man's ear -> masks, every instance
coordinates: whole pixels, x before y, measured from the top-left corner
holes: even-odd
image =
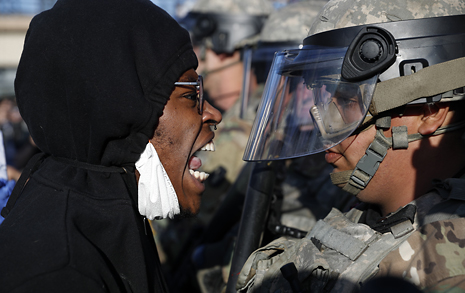
[[[438,128],[442,126],[444,122],[449,111],[449,103],[437,103],[433,104],[425,104],[422,109],[423,113],[421,119],[420,125],[418,129],[418,132],[423,135],[429,135],[435,132]]]

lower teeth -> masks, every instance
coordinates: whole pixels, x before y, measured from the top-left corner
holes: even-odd
[[[206,180],[209,176],[211,174],[209,174],[205,172],[195,171],[191,169],[189,169],[190,174],[195,178],[198,180],[202,181]]]

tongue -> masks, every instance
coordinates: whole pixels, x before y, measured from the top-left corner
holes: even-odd
[[[189,169],[195,170],[201,167],[202,166],[202,162],[201,161],[198,157],[192,156],[189,161]]]

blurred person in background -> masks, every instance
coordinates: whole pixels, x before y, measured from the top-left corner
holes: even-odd
[[[19,111],[13,98],[3,98],[0,102],[0,132],[2,144],[0,148],[0,210],[5,206],[14,187],[21,174],[21,172],[30,158],[38,152],[30,137],[26,126],[19,113]],[[4,221],[4,217],[0,215],[0,223]]]
[[[12,190],[20,176],[21,172],[25,165],[26,161],[34,155],[36,149],[31,145],[27,128],[19,113],[14,96],[14,76],[15,70],[9,68],[5,69],[0,69],[0,137],[1,142],[0,149],[0,210],[6,205]],[[5,219],[0,214],[0,224]]]
[[[27,127],[20,114],[15,100],[6,98],[0,101],[0,127],[3,133],[6,159],[12,179],[18,179],[19,177],[18,173],[23,170],[28,160],[39,151],[33,142],[29,134]]]
[[[16,70],[12,65],[19,61],[20,51],[18,52],[11,48],[18,44],[18,49],[22,48],[22,43],[31,17],[17,16],[18,17],[8,16],[0,21],[0,30],[3,30],[0,34],[0,39],[7,43],[0,65],[0,129],[3,134],[3,141],[8,171],[10,178],[17,180],[20,172],[24,167],[26,163],[38,150],[31,143],[27,127],[20,114],[17,105],[14,90],[14,81]],[[16,42],[7,38],[11,35],[20,37]],[[19,58],[16,61],[15,57]]]
[[[208,150],[214,136],[213,128],[221,121],[221,113],[203,99],[202,78],[195,71],[198,63],[188,32],[163,10],[147,0],[59,0],[52,8],[34,17],[30,24],[15,81],[15,91],[20,112],[40,153],[29,161],[1,215],[6,218],[0,227],[0,285],[3,292],[168,292],[148,220],[170,217],[179,214],[188,216],[197,214],[207,174],[201,170],[201,160],[195,156],[196,151]]]
[[[20,115],[11,115],[12,113],[16,113],[13,109],[13,100],[4,97],[0,102],[0,124],[1,128],[0,133],[0,196],[0,209],[6,206],[6,204],[15,185],[20,175],[20,171],[12,165],[9,160],[16,152],[16,136],[9,121],[22,122]],[[4,217],[0,215],[0,225],[3,221]],[[26,140],[28,136],[27,131],[25,132]],[[7,130],[6,136],[5,134],[5,130]],[[5,150],[8,149],[8,152]]]

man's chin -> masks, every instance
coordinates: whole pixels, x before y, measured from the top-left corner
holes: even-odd
[[[198,208],[195,212],[188,208],[187,209],[180,206],[180,214],[176,215],[175,218],[176,219],[183,219],[196,217],[196,216],[198,213]]]

